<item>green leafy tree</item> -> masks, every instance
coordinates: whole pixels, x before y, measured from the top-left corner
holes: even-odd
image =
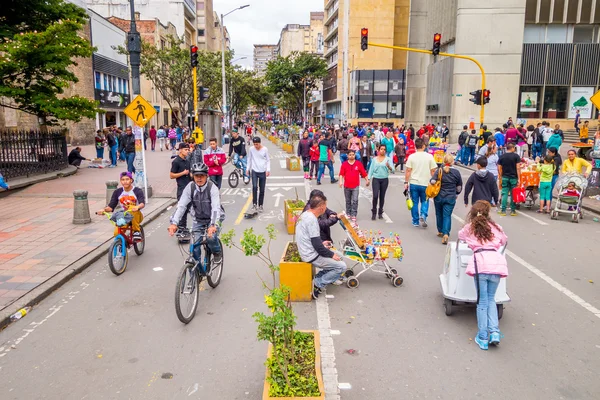
[[[267,69],[265,77],[269,90],[277,96],[280,108],[287,110],[295,117],[302,115],[302,111],[304,104],[304,96],[309,97],[312,90],[316,89],[318,84],[327,74],[327,66],[325,60],[321,57],[315,54],[304,52],[294,52],[286,57],[279,57],[271,61],[267,65]]]
[[[64,96],[65,89],[78,82],[72,67],[79,65],[75,59],[91,57],[94,50],[89,41],[79,35],[88,19],[85,10],[62,0],[7,0],[2,3],[3,13],[0,23],[0,96],[12,100],[1,105],[37,116],[43,125],[55,125],[61,120],[80,121],[83,117],[94,118],[96,113],[100,111],[97,102],[80,96]]]

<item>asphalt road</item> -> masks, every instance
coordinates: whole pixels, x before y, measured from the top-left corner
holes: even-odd
[[[358,288],[332,287],[327,290],[331,328],[341,334],[333,336],[339,382],[350,388],[341,390],[341,399],[597,399],[600,387],[596,374],[600,367],[598,329],[600,301],[598,264],[593,254],[600,225],[589,216],[576,225],[563,218],[557,222],[529,211],[514,217],[496,217],[509,237],[509,270],[508,291],[513,301],[506,306],[500,326],[505,336],[500,346],[484,353],[472,340],[477,329],[474,308],[458,308],[452,317],[445,316],[439,281],[446,249],[436,235],[433,205],[427,229],[412,227],[400,185],[403,180],[399,174],[393,177],[385,211],[391,223],[369,220],[368,190],[360,198],[359,217],[360,228],[399,232],[407,255],[402,262],[392,261],[404,279],[404,286],[397,288],[380,275],[364,273]],[[176,277],[183,260],[175,240],[166,236],[167,214],[148,226],[148,246],[143,256],[131,256],[128,270],[119,278],[111,274],[103,259],[46,299],[22,320],[0,332],[0,399],[261,399],[266,343],[257,342],[251,313],[265,309],[261,284],[255,272],[268,279],[266,267],[232,249],[226,251],[223,280],[216,290],[205,285],[196,317],[187,327],[175,317],[173,297]],[[304,197],[307,188],[298,172],[285,171],[279,166],[282,155],[269,143],[273,156],[273,178],[269,180],[265,214],[254,220],[235,222],[246,203],[247,188],[222,191],[228,215],[225,229],[234,228],[239,232],[251,226],[259,229],[272,222],[283,232],[282,198]],[[299,329],[313,329],[318,325],[314,302],[295,305]],[[331,209],[343,209],[343,192],[323,178],[323,186]],[[466,213],[463,206],[457,206],[453,223],[453,239]],[[273,247],[278,254],[289,237],[282,233]],[[335,240],[344,238],[342,230],[336,227],[332,229]],[[470,172],[462,170],[465,180]]]

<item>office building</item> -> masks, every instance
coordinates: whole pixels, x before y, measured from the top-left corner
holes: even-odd
[[[253,64],[253,68],[259,77],[265,75],[268,62],[276,58],[276,45],[260,44],[254,44]]]
[[[486,74],[486,88],[491,91],[490,103],[485,106],[484,122],[491,128],[502,125],[509,117],[529,125],[545,119],[553,126],[558,122],[565,131],[573,128],[573,120],[578,109],[582,119],[597,119],[598,112],[589,99],[598,90],[600,71],[600,10],[593,0],[488,0],[481,2],[462,0],[411,0],[410,46],[431,49],[434,33],[442,33],[442,52],[472,56],[480,62]],[[470,61],[438,56],[434,63],[433,56],[411,53],[408,58],[407,87],[407,108],[406,121],[414,124],[443,121],[447,122],[455,139],[464,124],[474,121],[478,127],[481,108],[469,101],[469,93],[481,88],[481,74],[479,68]]]
[[[210,51],[220,51],[218,44],[219,42],[217,36],[221,34],[217,28],[219,25],[215,22],[218,17],[213,8],[213,0],[197,0],[196,5],[197,41],[196,44],[200,49]]]

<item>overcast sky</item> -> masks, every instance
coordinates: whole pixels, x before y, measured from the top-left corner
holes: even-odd
[[[235,58],[245,56],[248,58],[235,63],[249,68],[253,67],[253,44],[277,44],[281,30],[286,24],[310,24],[310,11],[323,11],[324,0],[213,0],[213,8],[219,15],[224,14],[239,6],[249,4],[249,7],[236,11],[225,18],[225,23],[231,38],[231,45],[235,52]]]

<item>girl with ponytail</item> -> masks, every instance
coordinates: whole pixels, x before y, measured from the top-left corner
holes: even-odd
[[[442,166],[434,173],[430,182],[434,185],[437,179],[441,179],[440,193],[434,199],[438,237],[442,237],[442,244],[448,244],[451,227],[452,215],[458,194],[462,191],[463,184],[461,175],[459,171],[452,167],[454,163],[454,157],[447,153],[444,158]]]
[[[489,344],[496,345],[500,343],[501,334],[499,330],[499,326],[495,294],[501,279],[508,275],[507,263],[504,254],[499,251],[507,242],[507,238],[501,227],[494,222],[490,216],[491,205],[488,201],[478,200],[472,207],[469,213],[467,224],[459,231],[458,236],[460,240],[465,241],[474,254],[467,267],[466,273],[474,277],[478,295],[477,310],[478,332],[475,338],[476,342],[482,350],[487,350]]]

